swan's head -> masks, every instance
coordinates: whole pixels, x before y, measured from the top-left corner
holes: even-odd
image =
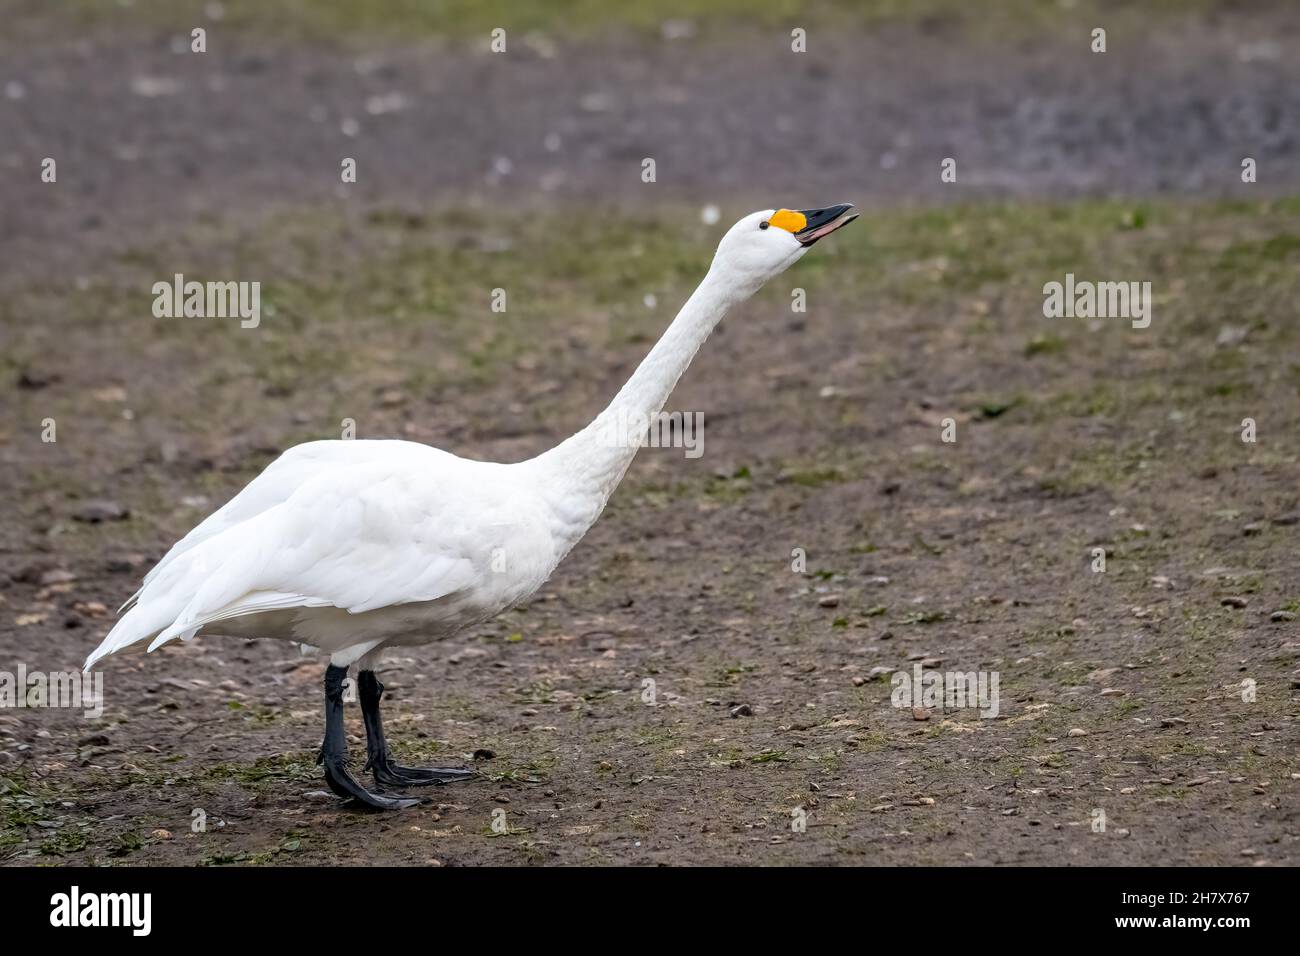
[[[720,242],[714,261],[714,269],[724,269],[734,274],[737,279],[761,284],[784,270],[803,255],[815,242],[857,218],[858,214],[851,204],[839,204],[821,209],[797,210],[784,209],[759,211],[744,217],[729,230]]]

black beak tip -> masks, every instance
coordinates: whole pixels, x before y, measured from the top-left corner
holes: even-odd
[[[851,222],[859,216],[852,203],[843,203],[828,207],[801,211],[806,220],[805,228],[796,233],[796,237],[805,245],[811,245],[821,238]]]

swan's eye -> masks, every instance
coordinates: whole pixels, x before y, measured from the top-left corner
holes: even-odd
[[[765,230],[769,227],[770,223],[767,221],[762,221],[759,225],[760,230]]]

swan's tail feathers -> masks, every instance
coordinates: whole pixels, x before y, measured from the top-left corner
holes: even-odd
[[[97,648],[87,657],[83,669],[87,671],[102,658],[153,636],[172,624],[180,607],[169,607],[165,602],[148,602],[143,604],[137,603],[117,622]]]
[[[281,506],[265,510],[259,522],[243,522],[182,547],[191,537],[184,539],[145,578],[141,589],[123,606],[128,610],[84,663],[87,670],[102,658],[148,639],[150,652],[175,639],[189,640],[203,627],[236,618],[295,608],[332,606],[332,600],[296,591],[292,584],[303,577],[302,566],[314,567],[315,557],[309,550],[268,547],[267,541],[298,540],[310,534],[310,515],[295,521],[286,518]],[[281,587],[268,586],[273,581]]]
[[[141,588],[125,605],[128,609],[97,648],[89,655],[84,666],[87,670],[102,658],[151,638],[150,651],[174,638],[190,639],[204,624],[241,613],[225,613],[246,591],[259,566],[237,539],[229,541],[210,540],[180,554],[164,567],[156,567],[146,578]]]
[[[192,602],[177,620],[158,634],[147,648],[149,653],[175,639],[190,640],[201,627],[224,620],[267,612],[300,607],[317,607],[328,606],[329,602],[291,593],[271,591],[258,591],[246,595],[211,612],[199,613]]]

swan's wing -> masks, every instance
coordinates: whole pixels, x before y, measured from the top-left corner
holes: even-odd
[[[172,562],[198,545],[288,500],[304,483],[333,469],[349,467],[390,457],[399,458],[410,453],[407,449],[417,449],[427,453],[435,450],[409,442],[321,440],[297,445],[285,451],[226,504],[208,517],[173,545],[166,554],[146,575],[139,590],[124,603],[119,613],[133,605],[145,590]]]
[[[87,661],[87,668],[104,656],[151,637],[151,649],[177,637],[188,637],[205,624],[269,610],[331,606],[358,613],[392,605],[436,600],[471,586],[482,578],[484,527],[497,523],[493,511],[502,496],[486,490],[465,469],[472,464],[446,456],[461,467],[427,468],[435,459],[388,461],[333,470],[303,482],[286,500],[198,542],[168,562],[142,588],[136,605],[121,619]]]

